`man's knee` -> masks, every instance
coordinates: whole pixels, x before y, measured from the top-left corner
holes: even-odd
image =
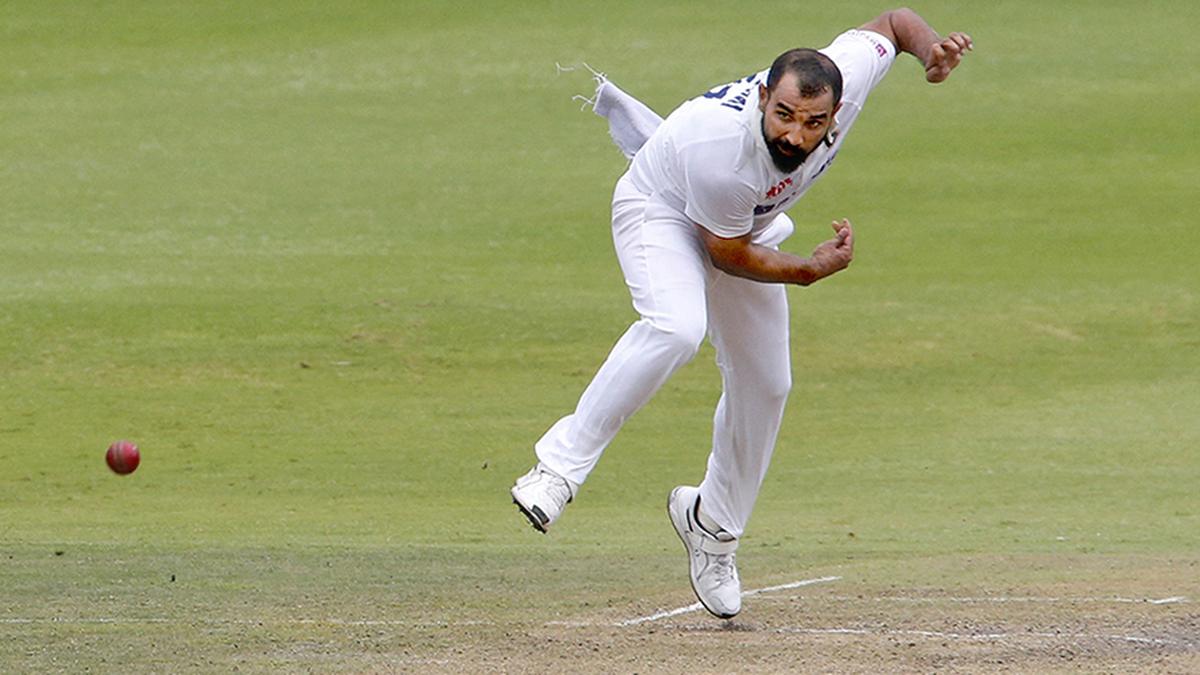
[[[789,361],[785,359],[769,364],[765,363],[733,365],[718,357],[718,363],[722,370],[726,379],[726,386],[731,387],[754,399],[756,406],[766,408],[782,407],[786,402],[793,385]]]
[[[762,387],[763,395],[769,399],[777,402],[781,405],[785,402],[792,388],[792,379],[789,367],[782,367],[765,377]]]
[[[656,341],[660,344],[662,349],[679,359],[690,360],[698,351],[706,335],[706,327],[703,321],[691,320],[682,320],[675,317],[665,319],[647,319],[647,324],[654,332]]]

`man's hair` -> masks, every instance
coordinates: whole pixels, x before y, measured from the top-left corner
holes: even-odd
[[[767,80],[767,89],[773,92],[784,75],[789,72],[796,75],[800,95],[805,98],[817,97],[827,90],[832,93],[834,105],[840,102],[843,84],[841,72],[830,58],[816,50],[805,48],[797,48],[785,52],[777,57],[770,68]]]

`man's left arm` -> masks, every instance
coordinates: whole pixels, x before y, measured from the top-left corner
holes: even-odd
[[[973,42],[970,36],[961,32],[953,32],[943,38],[919,15],[911,9],[901,8],[886,12],[860,27],[886,36],[896,47],[898,51],[911,53],[924,64],[927,82],[940,83],[948,78],[952,70],[958,66],[965,52],[973,49]]]
[[[831,223],[836,236],[816,247],[810,257],[805,258],[753,243],[751,234],[733,238],[720,237],[701,224],[695,225],[714,266],[731,275],[765,283],[791,283],[806,286],[846,268],[853,258],[853,229],[848,219]]]

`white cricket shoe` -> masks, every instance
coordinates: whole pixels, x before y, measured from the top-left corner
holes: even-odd
[[[535,529],[545,533],[548,529],[559,517],[578,489],[578,486],[552,472],[539,463],[526,474],[518,479],[511,491],[514,503]]]
[[[672,492],[668,501],[668,513],[674,528],[682,541],[688,554],[692,588],[703,606],[711,613],[719,618],[728,619],[739,613],[741,608],[741,585],[736,567],[735,552],[738,545],[738,540],[724,530],[713,536],[699,524],[695,511],[699,496],[699,488],[679,485]]]

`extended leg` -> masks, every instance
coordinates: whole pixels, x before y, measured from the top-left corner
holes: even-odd
[[[535,445],[540,463],[573,483],[582,484],[602,453],[626,420],[649,401],[662,384],[695,354],[707,330],[705,288],[707,272],[703,250],[692,224],[683,220],[661,219],[645,220],[645,197],[621,180],[614,197],[613,220],[614,244],[636,309],[641,316],[620,339],[580,399],[575,412],[559,420]]]
[[[785,286],[754,282],[713,271],[715,277],[709,292],[710,333],[723,379],[723,391],[714,418],[713,446],[704,480],[700,487],[701,510],[734,536],[740,537],[750,516],[773,452],[791,384],[787,297]]]

